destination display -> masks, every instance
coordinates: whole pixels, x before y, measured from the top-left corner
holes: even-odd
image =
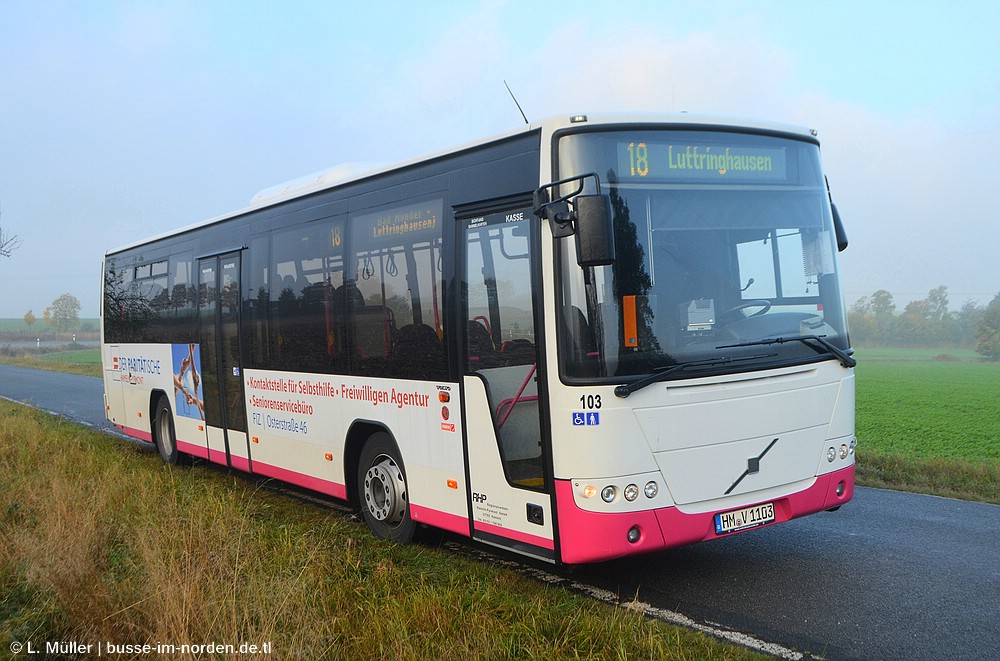
[[[786,152],[784,148],[753,147],[703,143],[632,141],[619,141],[617,147],[618,173],[622,180],[643,178],[714,182],[731,181],[778,182],[787,179]]]
[[[409,243],[433,239],[441,236],[442,199],[434,199],[426,201],[389,209],[370,214],[359,215],[352,217],[351,222],[356,229],[356,237],[362,240],[368,245],[395,245],[401,242]],[[335,242],[339,240],[338,235],[333,238]]]

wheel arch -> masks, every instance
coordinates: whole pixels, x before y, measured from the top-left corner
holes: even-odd
[[[348,503],[357,508],[361,507],[359,487],[357,480],[357,470],[361,455],[362,449],[367,439],[376,433],[381,432],[387,433],[399,452],[399,447],[394,434],[383,423],[367,420],[355,420],[348,430],[345,441],[344,456],[344,464],[345,484]],[[405,461],[400,452],[400,457],[405,467]]]
[[[164,390],[160,389],[151,390],[147,409],[148,413],[147,412],[150,427],[150,431],[155,441],[155,434],[157,433],[155,427],[155,419],[157,407],[161,399],[165,399],[169,410],[174,416],[173,404]]]

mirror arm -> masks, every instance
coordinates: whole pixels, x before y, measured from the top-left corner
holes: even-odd
[[[595,182],[597,195],[601,193],[600,179],[596,172],[592,172],[582,175],[554,181],[538,188],[534,193],[533,198],[533,210],[536,216],[540,218],[545,214],[545,210],[547,206],[563,203],[578,195],[583,191],[585,183],[588,178],[593,178]],[[549,190],[573,182],[577,182],[577,186],[574,191],[566,195],[563,195],[550,200]]]

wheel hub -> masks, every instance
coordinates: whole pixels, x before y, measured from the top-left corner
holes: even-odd
[[[375,519],[389,525],[394,525],[401,522],[405,513],[406,501],[405,482],[401,471],[395,462],[389,457],[382,455],[377,457],[371,468],[366,472],[364,482],[364,494],[366,507]]]

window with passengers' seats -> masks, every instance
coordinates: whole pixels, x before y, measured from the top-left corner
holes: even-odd
[[[443,341],[442,260],[443,200],[437,198],[408,203],[353,215],[349,219],[352,253],[348,266],[350,274],[348,286],[352,287],[351,326],[354,373],[413,379],[446,379],[448,373]]]

